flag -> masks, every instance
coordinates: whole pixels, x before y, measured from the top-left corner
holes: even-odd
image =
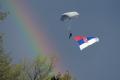
[[[76,40],[79,46],[80,50],[82,50],[91,45],[97,42],[99,42],[99,38],[97,37],[91,37],[79,36],[75,36],[74,38],[75,42]]]

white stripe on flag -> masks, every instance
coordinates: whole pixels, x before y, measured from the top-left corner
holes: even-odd
[[[90,40],[87,41],[87,42],[80,45],[79,46],[80,50],[82,50],[87,47],[97,42],[99,42],[99,38],[95,37],[97,38],[94,38]]]

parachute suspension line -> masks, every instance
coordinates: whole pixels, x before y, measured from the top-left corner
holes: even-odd
[[[71,32],[71,24],[72,20],[69,20],[68,23],[67,31],[70,32]]]
[[[67,30],[69,36],[69,40],[72,36],[72,32],[71,29],[72,31],[71,26],[72,28],[71,24],[72,20],[71,19],[68,23],[68,29],[67,27],[68,32]]]

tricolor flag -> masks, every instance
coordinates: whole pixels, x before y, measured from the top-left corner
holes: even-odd
[[[87,47],[97,42],[99,42],[99,38],[97,37],[90,37],[80,36],[76,36],[75,35],[74,40],[78,42],[80,50],[82,50]]]

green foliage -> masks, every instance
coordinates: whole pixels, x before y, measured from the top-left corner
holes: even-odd
[[[5,53],[1,52],[0,53],[0,80],[8,80],[9,78],[10,64],[10,59],[9,58]]]
[[[54,66],[53,68],[53,64],[52,60],[47,58],[48,57],[42,56],[41,55],[36,57],[34,60],[30,61],[25,60],[21,63],[23,64],[13,64],[10,62],[10,58],[5,54],[1,52],[0,55],[0,80],[51,80],[51,77],[54,76],[50,74],[54,73],[53,70]],[[72,80],[72,78],[68,71],[67,71],[62,75],[61,80]]]
[[[51,76],[52,77],[54,72],[53,70],[55,62],[54,57],[51,58],[53,59],[51,59],[47,57],[42,55],[38,55],[35,59],[30,61],[29,59],[29,61],[25,60],[20,64],[21,63],[16,64],[12,64],[11,61],[10,56],[9,58],[8,54],[5,54],[2,46],[2,36],[0,36],[0,80],[51,80]],[[70,74],[69,73],[68,71],[67,73],[63,74],[63,77],[62,75],[61,80],[72,80],[72,78]]]
[[[0,10],[0,21],[2,21],[6,18],[9,13],[10,12],[1,12]]]
[[[1,33],[0,36],[0,80],[19,80],[17,78],[19,77],[21,70],[21,65],[17,64],[14,65],[11,63],[11,59],[9,55],[5,53],[5,52],[3,48],[3,33]]]
[[[37,56],[33,62],[28,62],[24,61],[23,65],[22,63],[23,69],[22,73],[23,71],[24,73],[24,75],[27,75],[23,77],[26,79],[33,80],[46,80],[51,72],[52,72],[52,67],[53,69],[52,64],[51,62],[50,64],[46,57],[42,56]]]
[[[63,80],[72,80],[72,77],[68,71],[67,71],[63,74],[62,79]]]
[[[22,66],[19,64],[14,64],[13,66],[12,64],[9,72],[9,80],[19,80],[20,75],[22,70]]]

